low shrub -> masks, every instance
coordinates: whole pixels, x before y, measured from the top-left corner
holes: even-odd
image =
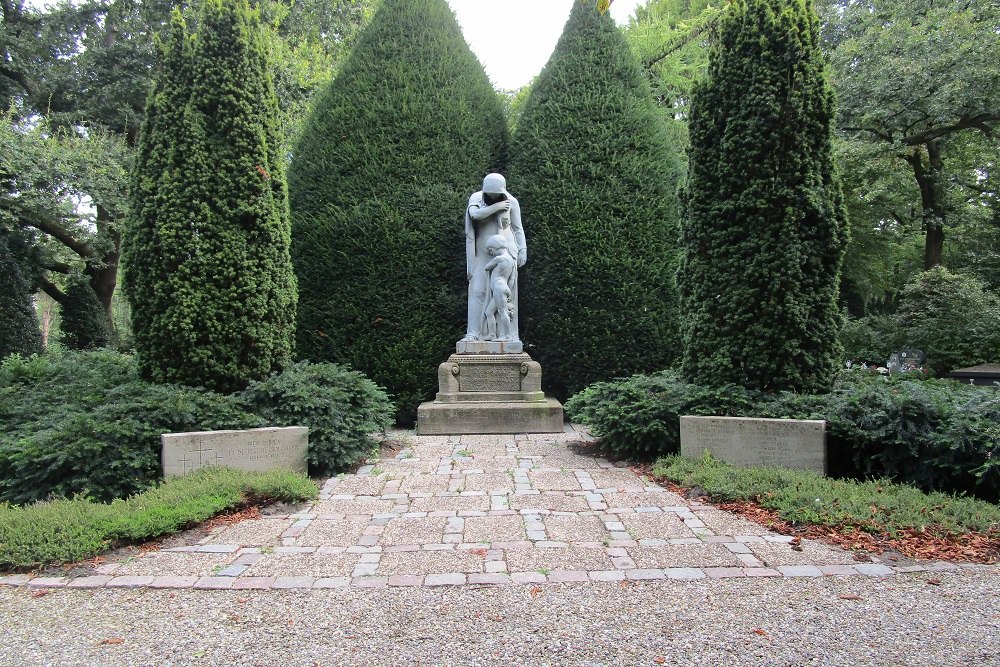
[[[354,465],[371,455],[377,446],[370,435],[383,431],[392,424],[393,405],[384,391],[362,374],[331,363],[298,362],[281,373],[251,384],[239,395],[250,411],[261,416],[270,424],[278,426],[309,426],[309,457],[310,471],[317,474],[328,474]]]
[[[855,527],[875,533],[887,532],[894,536],[903,531],[914,530],[954,535],[1000,529],[1000,507],[984,501],[935,492],[925,493],[913,487],[882,480],[862,482],[827,478],[811,472],[773,468],[738,468],[707,456],[695,459],[672,456],[657,461],[652,473],[686,487],[700,487],[714,499],[722,501],[753,501],[769,509],[776,510],[782,519],[791,523]]]
[[[684,415],[742,416],[751,412],[759,393],[734,385],[727,385],[720,388],[709,388],[686,383],[672,370],[652,375],[636,375],[626,379],[593,384],[569,399],[564,407],[570,419],[587,425],[593,435],[601,439],[604,446],[617,457],[649,460],[667,454],[680,452],[679,416]]]
[[[906,378],[888,378],[872,373],[853,371],[841,373],[831,394],[816,395],[788,393],[764,394],[728,387],[713,390],[683,383],[671,372],[597,384],[574,396],[565,406],[571,419],[586,424],[608,450],[618,456],[646,460],[679,452],[679,416],[687,414],[826,420],[828,473],[836,477],[885,478],[916,485],[922,489],[974,494],[990,501],[1000,497],[1000,391],[943,380],[924,381]]]
[[[22,570],[86,559],[120,543],[138,543],[194,525],[227,510],[251,503],[273,501],[299,502],[314,498],[317,490],[315,484],[303,476],[285,472],[251,473],[219,468],[207,468],[182,477],[173,478],[139,495],[107,504],[96,503],[86,498],[60,499],[19,507],[0,503],[0,570]]]
[[[23,403],[18,407],[22,417],[20,428],[0,434],[0,500],[21,504],[44,500],[52,495],[63,496],[83,495],[97,501],[108,501],[140,492],[155,484],[161,477],[160,450],[161,433],[204,430],[253,428],[265,425],[264,419],[243,410],[236,400],[201,389],[153,384],[133,379],[106,391],[100,405],[68,404],[33,413],[33,420],[22,413],[32,407]]]
[[[30,358],[10,357],[0,367],[0,501],[24,504],[56,496],[82,495],[101,502],[124,497],[151,487],[161,478],[160,433],[299,425],[310,426],[310,470],[322,475],[351,466],[371,452],[375,446],[369,435],[388,427],[392,408],[385,393],[359,373],[328,364],[299,363],[280,374],[254,384],[240,395],[224,396],[204,389],[154,384],[139,380],[133,358],[109,351],[74,352]]]

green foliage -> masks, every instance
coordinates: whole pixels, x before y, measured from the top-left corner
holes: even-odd
[[[445,0],[386,0],[358,39],[357,45],[333,81],[319,94],[296,145],[289,176],[294,231],[293,256],[300,289],[298,345],[300,357],[347,364],[365,373],[394,396],[399,420],[413,421],[418,403],[434,393],[437,369],[462,334],[466,303],[461,234],[464,207],[486,172],[501,168],[508,134],[500,103],[478,61],[470,51]]]
[[[648,460],[669,453],[680,452],[680,431],[679,416],[684,415],[708,415],[741,416],[751,412],[755,394],[739,386],[727,385],[717,388],[697,386],[683,382],[675,372],[668,371],[652,375],[638,375],[622,380],[593,384],[569,399],[564,407],[570,419],[587,425],[593,435],[601,439],[602,445],[618,457]]]
[[[190,35],[182,18],[176,14],[164,46],[164,63],[149,99],[134,175],[132,210],[124,245],[125,286],[130,296],[135,343],[142,375],[155,381],[202,385],[221,392],[241,389],[252,379],[262,379],[292,360],[296,293],[289,252],[290,232],[278,110],[259,21],[243,0],[209,0],[202,5],[196,34]]]
[[[925,493],[908,485],[894,484],[884,480],[863,482],[829,479],[813,473],[775,468],[737,468],[709,457],[698,459],[669,457],[657,462],[653,474],[685,486],[703,488],[714,499],[729,501],[753,501],[778,512],[783,520],[794,523],[860,528],[870,532],[896,535],[904,531],[917,530],[942,535],[960,535],[968,532],[1000,529],[1000,507],[984,501],[938,493]]]
[[[138,543],[196,524],[220,513],[252,502],[281,501],[292,502],[308,500],[316,496],[316,485],[304,477],[286,472],[251,473],[221,468],[207,468],[182,477],[175,478],[133,497],[108,504],[99,504],[82,497],[54,500],[21,507],[0,504],[0,569],[28,569],[82,560],[120,543]]]
[[[172,432],[263,427],[266,421],[243,410],[235,399],[199,389],[151,384],[137,379],[134,361],[112,352],[87,353],[74,353],[23,360],[15,357],[0,367],[0,419],[6,426],[0,434],[0,500],[21,504],[46,499],[52,494],[66,496],[80,494],[101,501],[128,496],[152,486],[160,477],[160,434]]]
[[[316,474],[326,474],[345,469],[366,459],[378,447],[370,436],[389,427],[392,422],[392,405],[384,391],[359,372],[347,370],[334,364],[300,362],[265,380],[252,383],[240,396],[251,411],[263,417],[269,424],[277,426],[309,426],[309,457],[310,471]]]
[[[858,197],[850,213],[864,215],[865,203],[873,204],[868,215],[857,219],[854,226],[874,230],[893,220],[905,225],[909,236],[924,244],[923,266],[928,269],[943,261],[982,266],[983,255],[990,256],[995,267],[1000,248],[994,235],[991,248],[970,244],[967,238],[996,220],[999,205],[995,164],[998,146],[995,130],[1000,120],[1000,41],[996,37],[1000,5],[990,0],[974,0],[957,4],[925,0],[872,0],[865,2],[822,0],[826,44],[839,103],[839,127],[848,139],[866,146],[868,155],[847,165],[844,173],[869,172],[852,190]],[[967,252],[944,253],[945,236],[950,244],[957,242]]]
[[[522,276],[521,327],[528,350],[544,365],[546,385],[562,398],[595,381],[668,366],[676,359],[676,296],[674,287],[676,222],[675,189],[680,167],[672,157],[668,134],[636,60],[611,18],[588,4],[576,3],[554,52],[525,101],[511,150],[510,189],[519,199],[524,215],[530,256]]]
[[[23,262],[18,260],[13,251],[15,246],[19,245],[15,236],[6,234],[0,227],[0,360],[12,354],[20,354],[29,355],[41,351],[41,335],[37,315],[33,305],[31,284],[24,274]]]
[[[903,347],[903,340],[899,326],[894,317],[873,315],[861,318],[845,317],[840,333],[840,343],[843,349],[843,359],[859,366],[865,362],[870,366],[885,366],[892,353]]]
[[[363,375],[328,364],[297,363],[282,373],[252,384],[242,393],[229,397],[198,388],[153,384],[139,380],[134,359],[104,350],[29,357],[10,357],[0,368],[0,502],[27,503],[58,495],[67,497],[79,494],[102,501],[125,497],[153,486],[160,478],[161,433],[301,425],[310,427],[309,461],[312,472],[326,474],[347,468],[371,453],[375,446],[370,436],[390,425],[391,405],[383,392]]]
[[[927,364],[938,376],[959,368],[984,363],[1000,362],[1000,297],[985,290],[978,280],[970,276],[952,273],[942,267],[937,267],[919,275],[902,289],[896,315],[906,345],[923,350],[927,355]]]
[[[61,315],[60,328],[62,335],[61,341],[67,348],[79,350],[106,347],[111,344],[111,329],[105,312],[87,277],[78,274],[70,277],[65,293],[66,297],[61,304]]]
[[[841,374],[831,394],[763,393],[731,385],[716,389],[684,383],[670,372],[593,385],[571,399],[566,406],[569,417],[587,425],[607,449],[619,456],[646,459],[680,452],[679,421],[680,415],[709,415],[826,420],[828,466],[830,475],[862,478],[883,477],[915,485],[923,489],[973,493],[987,500],[1000,499],[1000,412],[1000,393],[989,388],[971,387],[950,381],[923,381],[912,379],[891,379],[857,370]]]
[[[841,355],[836,342],[840,319],[837,303],[840,267],[846,236],[842,196],[832,162],[831,131],[834,109],[833,96],[825,81],[818,41],[818,23],[809,3],[784,0],[741,0],[720,20],[718,40],[711,53],[708,78],[695,87],[692,104],[686,213],[682,226],[682,258],[678,278],[683,312],[684,376],[706,386],[734,383],[757,389],[828,390]]]

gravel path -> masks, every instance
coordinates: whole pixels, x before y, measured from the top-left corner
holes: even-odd
[[[961,567],[948,563],[882,562],[804,539],[800,545],[736,516],[673,494],[627,469],[577,451],[591,439],[581,429],[553,435],[417,437],[405,431],[390,436],[402,447],[396,456],[326,482],[317,502],[166,542],[161,549],[112,560],[96,567],[79,564],[60,576],[0,576],[0,667],[57,666],[190,665],[312,667],[331,665],[755,665],[1000,665],[1000,567]]]
[[[544,586],[354,589],[299,591],[220,591],[139,589],[57,590],[36,599],[29,588],[0,588],[0,665],[5,667],[242,666],[274,667],[438,665],[671,665],[723,667],[815,665],[981,667],[1000,665],[1000,610],[997,605],[1000,575],[994,567],[882,577],[827,577],[819,579],[746,579],[570,584]]]

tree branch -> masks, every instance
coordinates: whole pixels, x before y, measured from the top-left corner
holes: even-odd
[[[928,128],[923,131],[903,138],[903,143],[912,146],[920,145],[964,129],[978,129],[988,137],[992,137],[992,127],[988,124],[1000,121],[1000,113],[984,113],[975,116],[958,118],[960,119],[952,124]]]
[[[57,286],[43,277],[39,279],[39,284],[42,290],[57,302],[61,304],[65,300],[66,296]]]
[[[38,93],[38,88],[35,83],[26,77],[24,73],[4,66],[0,66],[0,76],[4,76],[20,86],[30,97],[36,97]]]
[[[51,236],[85,259],[93,259],[97,256],[94,250],[87,244],[74,237],[65,229],[56,222],[36,214],[25,219],[25,223]]]
[[[62,274],[69,274],[73,271],[73,267],[67,263],[61,262],[44,262],[39,264],[43,269]]]

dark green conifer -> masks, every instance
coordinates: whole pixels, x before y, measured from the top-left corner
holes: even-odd
[[[713,386],[728,382],[766,390],[824,391],[829,388],[839,357],[837,346],[840,318],[837,306],[839,272],[846,239],[843,199],[831,156],[831,131],[835,101],[824,76],[818,22],[811,3],[804,0],[737,0],[721,21],[706,80],[696,86],[691,107],[688,196],[682,230],[682,258],[679,280],[684,317],[684,374],[689,381]]]
[[[26,267],[18,261],[15,249],[22,250],[23,246],[16,234],[9,234],[0,229],[0,360],[12,354],[20,354],[25,356],[42,352],[42,338],[37,315],[32,298],[33,293],[31,283],[26,276]]]
[[[528,247],[528,262],[520,274],[521,331],[527,350],[543,364],[543,380],[557,396],[564,397],[594,381],[667,367],[679,355],[674,282],[677,226],[675,192],[679,167],[670,150],[667,131],[639,65],[610,15],[600,13],[594,4],[575,2],[562,36],[526,101],[512,144],[508,188],[520,201]]]
[[[333,81],[319,94],[294,150],[289,179],[293,219],[293,257],[300,288],[298,354],[315,361],[337,361],[364,372],[394,395],[400,421],[413,421],[418,403],[433,396],[437,385],[436,370],[464,332],[466,294],[463,218],[469,195],[480,188],[485,173],[500,168],[508,137],[502,108],[479,62],[469,49],[445,0],[385,0]]]
[[[70,277],[65,292],[66,298],[60,303],[61,313],[60,325],[61,341],[67,348],[80,350],[106,347],[110,345],[112,336],[106,313],[86,275],[77,274]]]
[[[124,241],[125,284],[133,307],[133,326],[141,374],[158,381],[205,386],[219,391],[232,391],[289,363],[294,346],[295,283],[290,260],[290,230],[277,105],[257,16],[243,0],[205,0],[198,18],[197,34],[190,35],[181,16],[176,13],[164,43],[163,62],[149,103],[134,175],[132,215]]]

